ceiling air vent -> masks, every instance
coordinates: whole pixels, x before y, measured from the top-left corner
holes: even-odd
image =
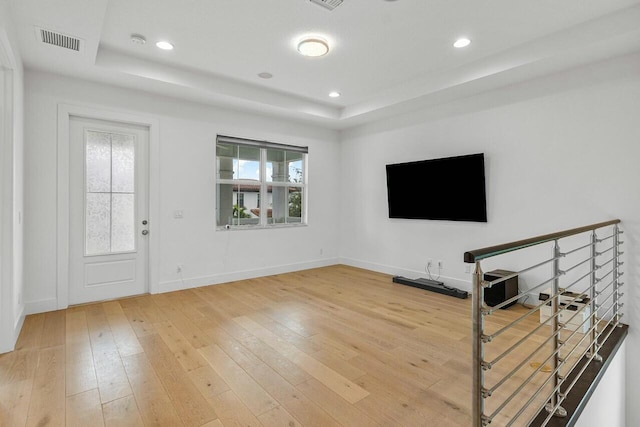
[[[321,6],[329,10],[333,10],[337,7],[341,5],[343,2],[343,0],[310,0],[311,2]]]
[[[80,52],[82,48],[82,40],[78,38],[60,33],[45,29],[40,28],[36,28],[40,41],[47,44],[56,46],[75,51]]]

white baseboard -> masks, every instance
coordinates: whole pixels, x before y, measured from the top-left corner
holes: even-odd
[[[19,314],[16,318],[14,325],[14,330],[18,331],[16,335],[17,337],[22,327],[23,322],[24,324],[25,312],[25,308],[23,304],[20,308],[20,310]]]
[[[13,330],[10,337],[8,342],[3,342],[0,346],[0,354],[1,354],[13,351],[23,325],[25,317],[24,310],[24,306],[20,308],[20,312],[15,321]],[[0,340],[1,341],[5,340]]]
[[[16,342],[22,329],[26,315],[25,313],[25,309],[24,305],[23,305],[18,316],[14,325],[14,336],[15,338],[14,343],[14,347]]]
[[[0,355],[6,353],[13,351],[15,348],[15,341],[16,343],[15,339],[12,343],[4,343],[1,345],[0,346]]]
[[[338,258],[327,258],[329,259],[316,260],[302,263],[290,264],[251,270],[246,270],[209,276],[191,278],[187,278],[179,280],[160,282],[159,287],[159,292],[163,293],[204,286],[219,284],[229,282],[292,272],[315,268],[328,266],[338,264]]]
[[[342,264],[396,276],[401,276],[413,279],[422,277],[428,279],[428,275],[423,271],[404,269],[392,266],[348,258],[340,258],[339,261]],[[467,280],[440,275],[438,280],[443,282],[444,284],[464,291],[471,292],[472,286],[471,275],[469,275],[469,279]]]
[[[46,299],[33,301],[29,301],[25,302],[24,307],[24,314],[27,315],[41,313],[58,310],[56,298]]]
[[[412,278],[425,277],[425,273],[421,271],[411,270],[349,258],[329,258],[300,263],[275,266],[251,270],[246,270],[228,273],[161,282],[159,284],[159,292],[163,293],[198,287],[254,278],[286,273],[339,264],[343,264],[387,274],[396,275]],[[25,302],[24,310],[21,316],[23,321],[25,315],[54,311],[58,309],[56,298]],[[471,279],[465,280],[444,276],[440,276],[439,280],[450,286],[470,292],[472,287]]]

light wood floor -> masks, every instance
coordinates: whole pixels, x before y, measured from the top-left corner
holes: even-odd
[[[0,356],[0,426],[261,426],[470,426],[471,346],[470,299],[463,300],[392,283],[391,276],[344,266],[334,266],[158,295],[150,295],[76,307],[27,317],[15,351]],[[498,326],[514,316],[515,307],[492,316]],[[519,326],[524,330],[538,323],[533,317]],[[510,341],[517,339],[517,333],[507,336]]]

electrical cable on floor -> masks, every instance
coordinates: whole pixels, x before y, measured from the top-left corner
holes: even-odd
[[[425,269],[425,271],[428,275],[430,280],[434,281],[438,281],[440,279],[441,275],[441,268],[439,265],[438,270],[438,276],[434,279],[431,274],[429,265],[427,262]],[[442,287],[445,289],[453,291],[457,291],[459,290],[453,287],[449,286],[448,286],[443,283],[442,282]]]
[[[524,307],[527,308],[531,308],[534,306],[527,306],[527,302],[531,296],[530,294],[526,294],[521,297],[520,300],[523,300],[519,303]],[[518,290],[518,294],[521,294],[521,292],[519,288]]]
[[[442,268],[438,267],[438,277],[435,279],[434,280],[431,274],[429,265],[428,263],[426,264],[425,273],[426,271],[428,275],[430,280],[436,281],[439,280],[439,279],[441,275],[441,269]]]

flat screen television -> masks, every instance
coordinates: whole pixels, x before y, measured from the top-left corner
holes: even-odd
[[[487,222],[484,153],[442,158],[386,165],[387,189],[389,218],[483,222]]]

